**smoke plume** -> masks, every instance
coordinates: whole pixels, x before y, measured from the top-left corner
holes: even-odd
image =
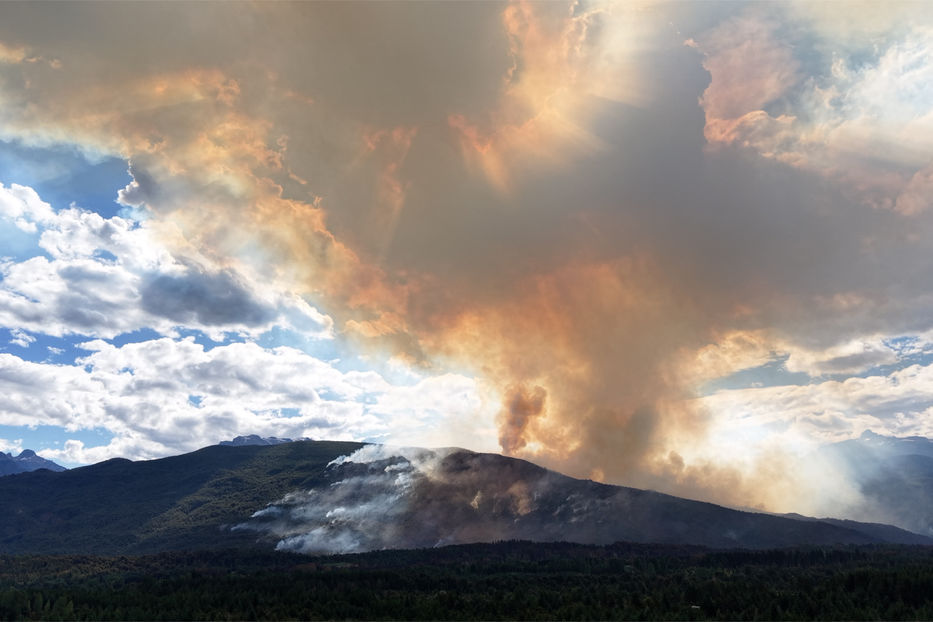
[[[334,319],[336,333],[375,360],[401,361],[428,374],[455,370],[475,375],[501,407],[495,421],[501,450],[583,477],[652,487],[728,503],[787,509],[787,499],[809,497],[810,474],[797,470],[784,438],[807,434],[817,441],[856,435],[865,427],[865,410],[824,404],[791,420],[764,420],[748,442],[733,439],[729,454],[713,443],[717,420],[744,417],[701,399],[705,383],[764,363],[814,361],[845,344],[930,331],[932,212],[923,200],[931,157],[929,97],[896,99],[927,84],[929,31],[890,27],[870,50],[853,47],[855,26],[834,25],[793,5],[734,6],[639,3],[317,3],[236,5],[4,5],[0,30],[0,137],[33,145],[68,144],[129,159],[134,180],[119,194],[122,204],[147,210],[170,246],[300,293]],[[406,457],[325,491],[294,497],[258,516],[292,548],[314,548],[321,539],[288,527],[299,519],[318,523],[349,551],[364,545],[370,529],[340,497],[366,487],[387,512],[400,512],[432,482],[423,463]],[[849,66],[827,52],[837,40],[873,61]],[[343,514],[317,515],[313,496],[325,494]],[[56,64],[26,62],[26,57],[62,60]],[[878,109],[887,110],[880,126],[871,124]]]

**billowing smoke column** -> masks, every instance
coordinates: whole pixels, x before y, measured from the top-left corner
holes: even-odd
[[[536,386],[530,391],[519,385],[514,385],[509,387],[504,397],[505,403],[499,417],[499,443],[505,453],[511,454],[525,447],[527,443],[524,434],[531,419],[544,415],[547,393],[542,387]]]
[[[800,471],[780,445],[755,459],[712,450],[699,457],[716,416],[694,397],[704,381],[771,361],[775,352],[821,353],[838,344],[929,331],[931,196],[930,96],[931,70],[929,10],[899,7],[916,18],[908,32],[883,20],[826,21],[805,3],[725,8],[709,3],[518,3],[311,3],[243,5],[232,11],[212,5],[5,5],[0,26],[1,137],[39,144],[66,142],[131,160],[134,179],[120,195],[123,204],[147,210],[172,245],[301,292],[333,318],[340,338],[429,373],[455,369],[479,376],[502,405],[496,422],[501,449],[577,475],[739,504],[789,510],[787,499],[818,499],[828,486]],[[797,426],[815,434],[855,435],[865,411],[817,404],[793,419],[764,421],[762,436]],[[399,507],[427,481],[405,465],[372,481],[386,506]],[[860,48],[853,33],[866,24],[876,36]],[[873,60],[846,66],[833,49]],[[191,45],[165,47],[167,30]],[[340,537],[351,546],[359,536],[351,529]],[[409,487],[391,493],[387,478]]]

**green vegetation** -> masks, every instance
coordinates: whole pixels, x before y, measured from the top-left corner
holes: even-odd
[[[625,544],[602,547],[557,543],[504,542],[410,551],[386,551],[354,555],[316,558],[284,553],[229,551],[169,553],[143,557],[31,556],[0,556],[0,619],[102,619],[634,619],[933,619],[933,548],[876,546],[718,552],[699,548]]]
[[[362,447],[359,443],[331,442],[297,442],[273,446],[211,447],[180,456],[136,463],[118,459],[61,473],[38,472],[0,477],[0,553],[57,553],[134,554],[173,550],[255,546],[256,533],[231,532],[222,525],[240,523],[257,510],[293,490],[318,485],[327,462]]]

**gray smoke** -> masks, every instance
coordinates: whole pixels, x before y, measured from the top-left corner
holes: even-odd
[[[457,449],[426,450],[390,448],[373,444],[332,462],[325,471],[326,482],[318,488],[291,493],[260,511],[234,530],[250,530],[277,539],[276,549],[312,553],[343,553],[390,548],[421,548],[452,544],[522,538],[537,540],[568,540],[586,542],[615,541],[602,524],[612,503],[629,502],[618,496],[618,488],[569,478],[523,461]]]
[[[895,437],[880,435],[867,430],[858,438],[828,445],[821,448],[817,456],[836,466],[861,494],[849,507],[843,508],[837,513],[858,520],[890,524],[927,536],[933,536],[933,441],[923,437]]]
[[[233,529],[254,531],[281,550],[315,554],[349,553],[394,548],[424,548],[454,544],[508,540],[557,541],[604,544],[621,541],[690,544],[714,547],[767,547],[878,542],[876,531],[841,530],[827,523],[752,514],[657,493],[570,478],[521,460],[457,449],[395,449],[372,444],[330,463],[316,487],[288,494]],[[882,541],[913,543],[924,541],[921,537],[891,529],[884,534]]]
[[[424,483],[440,454],[423,450],[390,449],[379,445],[371,445],[330,462],[326,472],[329,482],[325,487],[290,493],[282,499],[255,513],[248,522],[238,525],[233,529],[248,529],[270,534],[279,539],[276,549],[315,553],[345,553],[384,548],[399,537],[399,522],[409,511],[417,488]]]

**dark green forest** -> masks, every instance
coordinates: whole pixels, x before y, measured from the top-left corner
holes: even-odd
[[[751,551],[714,551],[701,548],[622,544],[601,547],[561,543],[504,542],[407,551],[387,551],[341,556],[311,557],[285,553],[230,551],[178,552],[136,557],[54,556],[0,556],[0,620],[16,620],[465,619],[649,619],[699,620],[708,619],[839,619],[866,620],[933,619],[933,549],[924,547],[862,546]]]

